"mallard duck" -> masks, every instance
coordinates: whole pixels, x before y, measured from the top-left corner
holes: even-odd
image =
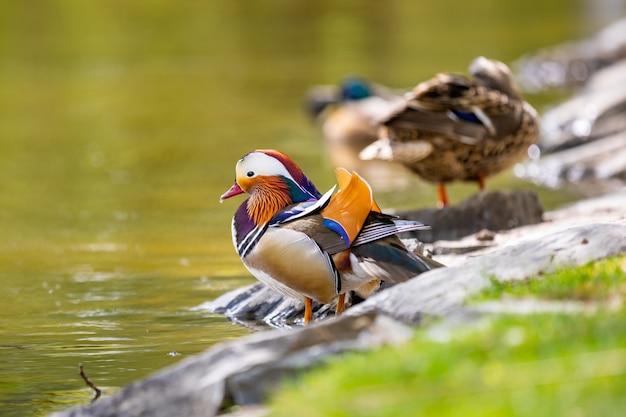
[[[380,120],[379,139],[360,152],[361,159],[381,159],[401,163],[424,179],[438,184],[438,206],[449,205],[445,184],[454,181],[477,181],[480,189],[484,189],[485,178],[506,169],[526,155],[529,146],[537,141],[539,136],[539,126],[537,113],[533,107],[523,99],[514,81],[510,70],[503,62],[480,57],[471,62],[469,70],[473,78],[451,73],[441,73],[429,80],[421,83],[406,95],[403,107],[391,115]]]
[[[232,187],[220,197],[220,201],[244,193],[250,196],[236,211],[232,221],[233,243],[245,266],[258,279],[280,294],[305,300],[304,322],[309,323],[312,318],[312,299],[325,304],[337,299],[336,313],[340,314],[345,309],[345,294],[353,290],[365,296],[378,287],[381,281],[392,283],[401,282],[441,265],[431,259],[409,251],[395,234],[400,232],[428,228],[420,222],[403,220],[382,213],[373,198],[370,186],[355,173],[340,168],[336,171],[340,192],[334,193],[334,188],[322,195],[290,157],[276,150],[256,150],[245,155],[236,164],[236,180]]]
[[[336,86],[316,86],[308,92],[306,102],[309,115],[319,123],[325,142],[325,146],[333,166],[357,171],[378,189],[393,188],[401,179],[409,176],[404,168],[400,169],[400,165],[378,160],[363,161],[359,156],[359,152],[378,138],[378,130],[377,121],[402,107],[404,103],[402,93],[359,77],[350,77]]]

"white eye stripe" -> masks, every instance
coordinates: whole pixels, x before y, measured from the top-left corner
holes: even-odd
[[[240,160],[238,162],[236,166],[236,174],[238,178],[243,177],[252,178],[256,176],[283,176],[296,182],[282,163],[276,159],[264,153],[258,152],[252,152]]]

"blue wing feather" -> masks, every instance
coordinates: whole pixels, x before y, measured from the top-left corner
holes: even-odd
[[[343,226],[338,222],[332,219],[324,218],[322,225],[327,228],[337,233],[342,239],[345,243],[347,247],[351,246],[350,238],[347,233]]]
[[[469,111],[465,111],[456,109],[451,110],[451,112],[460,119],[471,123],[480,124],[482,125],[483,123],[478,116],[477,117],[475,113]]]

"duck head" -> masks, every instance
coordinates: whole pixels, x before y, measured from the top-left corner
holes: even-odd
[[[256,150],[247,154],[236,163],[236,177],[233,186],[220,197],[220,202],[228,198],[245,193],[249,194],[250,198],[246,200],[248,215],[256,224],[262,224],[268,221],[279,211],[291,204],[319,199],[321,194],[309,179],[290,157],[280,151],[272,150]]]
[[[482,85],[489,88],[496,89],[515,99],[521,99],[521,94],[515,82],[510,69],[506,64],[497,60],[487,58],[479,56],[470,64],[469,71],[476,80]]]
[[[320,118],[326,117],[328,112],[345,103],[358,101],[375,96],[373,88],[368,81],[363,78],[357,77],[351,77],[344,80],[338,85],[321,85],[313,87],[308,91],[306,99],[306,110],[313,120]]]
[[[356,101],[365,99],[373,96],[374,94],[371,87],[368,82],[364,79],[359,77],[351,77],[346,79],[341,83],[340,88],[340,101]]]

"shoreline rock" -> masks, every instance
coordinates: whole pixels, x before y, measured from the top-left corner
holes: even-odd
[[[483,230],[500,231],[543,222],[543,207],[536,193],[524,190],[495,190],[479,192],[457,205],[440,209],[434,208],[406,211],[399,211],[393,214],[411,220],[417,220],[431,226],[431,230],[405,233],[403,237],[417,238],[420,242],[429,243],[442,240],[456,240]]]

